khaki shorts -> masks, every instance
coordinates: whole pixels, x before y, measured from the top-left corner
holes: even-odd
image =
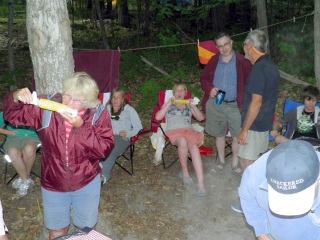
[[[238,156],[241,158],[254,161],[258,159],[260,155],[261,154],[265,152],[268,148],[269,140],[269,131],[263,132],[261,132],[249,130],[248,133],[246,140],[247,144],[245,145],[239,145],[239,152]]]
[[[216,100],[212,98],[209,98],[206,104],[206,117],[205,132],[214,137],[221,137],[226,135],[227,127],[228,122],[229,129],[232,137],[237,137],[241,130],[241,117],[239,109],[236,102],[227,103],[223,102],[219,105],[215,103]]]
[[[27,137],[25,137],[21,137],[13,138],[6,140],[3,146],[3,147],[6,153],[7,151],[8,153],[8,149],[13,147],[17,148],[21,150],[25,147],[26,144],[33,142],[37,145],[40,141],[39,139],[32,137],[25,136]]]

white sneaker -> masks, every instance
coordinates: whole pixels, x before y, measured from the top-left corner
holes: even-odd
[[[102,174],[101,175],[101,184],[103,185],[107,183],[107,181],[106,177]]]
[[[13,181],[12,186],[14,189],[18,189],[22,183],[22,179],[20,177],[18,178],[17,179]]]
[[[28,178],[27,181],[28,189],[31,189],[34,185],[34,181],[30,178]]]
[[[231,205],[232,210],[234,210],[234,211],[239,213],[243,213],[242,208],[240,202],[238,202]]]
[[[34,183],[32,179],[30,178],[26,180],[22,180],[22,182],[20,186],[17,191],[17,194],[21,197],[26,195],[27,194],[27,190],[33,187],[34,185]]]

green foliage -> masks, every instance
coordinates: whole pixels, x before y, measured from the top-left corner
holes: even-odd
[[[315,77],[308,77],[304,80],[311,85],[316,85],[316,81]]]
[[[14,80],[16,77],[16,79],[19,78],[24,78],[26,76],[26,72],[24,71],[9,71],[5,73],[2,78],[1,81],[8,84],[10,86],[14,86],[16,84]]]
[[[296,57],[297,53],[296,48],[295,46],[284,42],[280,42],[278,45],[279,50],[280,48],[280,53],[284,55],[288,56],[292,55],[290,56]]]
[[[161,4],[157,4],[159,5],[156,5],[157,13],[156,17],[156,21],[158,21],[160,23],[169,18],[173,17],[174,15],[173,13],[174,5],[170,4],[167,4],[163,6]]]
[[[25,18],[26,16],[26,12],[25,14],[26,8],[25,2],[21,1],[14,1],[14,6],[13,4],[14,10],[14,12],[19,12],[19,14],[15,15],[14,18]],[[1,6],[0,4],[0,18],[8,18],[9,10],[8,6],[9,0],[5,0]]]
[[[142,95],[143,99],[145,99],[145,101],[142,101],[138,107],[137,106],[137,110],[146,109],[144,108],[150,107],[150,105],[154,106],[157,104],[157,100],[158,92],[159,90],[163,89],[159,82],[156,80],[148,80],[150,81],[146,81],[143,85],[139,87],[139,91]]]
[[[299,94],[301,91],[301,87],[299,86],[293,86],[291,89],[292,92],[296,94]]]
[[[308,81],[312,82],[312,78],[314,75],[314,50],[313,35],[303,33],[306,32],[313,32],[313,27],[312,20],[309,19],[310,23],[299,22],[294,25],[290,25],[290,30],[287,25],[282,26],[278,31],[279,33],[275,34],[274,43],[278,48],[272,52],[272,56],[276,57],[278,59],[276,61],[280,69],[292,75],[294,75],[301,79],[308,77]],[[304,27],[304,31],[300,30]]]
[[[160,45],[173,45],[178,44],[180,43],[179,36],[180,38],[180,33],[178,32],[173,32],[173,31],[169,29],[165,29],[158,34],[159,40]],[[179,51],[179,47],[171,47],[167,49],[167,50],[171,52],[177,52]]]

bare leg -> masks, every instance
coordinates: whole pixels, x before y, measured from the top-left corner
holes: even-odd
[[[253,160],[243,159],[245,158],[240,158],[240,164],[242,168],[242,169],[244,172],[246,168],[252,164],[253,164],[254,161]]]
[[[6,235],[2,235],[1,237],[0,235],[0,240],[8,240],[7,236]]]
[[[67,235],[69,226],[66,227],[58,230],[49,230],[49,239],[52,240],[55,238],[62,236]]]
[[[285,136],[280,135],[279,133],[275,131],[271,131],[270,134],[274,139],[276,144],[280,144],[288,141],[290,139],[283,137]]]
[[[188,170],[187,164],[188,156],[188,144],[186,138],[182,137],[180,137],[176,140],[176,144],[178,147],[178,154],[180,161],[182,172],[182,173],[184,177],[188,177],[190,176]]]
[[[20,177],[24,180],[28,179],[28,175],[27,173],[25,164],[22,158],[22,153],[19,148],[13,147],[8,149],[8,154],[12,162],[12,164],[15,169]]]
[[[28,177],[29,177],[31,170],[34,164],[36,159],[36,155],[37,143],[31,142],[27,144],[26,144],[23,149],[22,151],[22,155],[25,166],[26,173]]]
[[[219,161],[222,163],[225,163],[225,136],[221,136],[223,137],[216,137],[216,146],[218,154]]]
[[[191,155],[192,159],[193,166],[195,171],[198,184],[198,187],[201,192],[205,192],[204,182],[203,173],[203,169],[201,157],[199,150],[199,147],[195,144],[191,144],[190,142],[189,147],[189,151]]]
[[[233,137],[232,142],[232,154],[233,154],[231,166],[236,173],[240,173],[243,171],[239,168],[236,168],[237,165],[238,167],[239,161],[238,155],[239,151],[239,145],[237,139],[237,137]]]

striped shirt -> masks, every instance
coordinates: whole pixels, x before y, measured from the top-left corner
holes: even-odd
[[[66,131],[66,155],[67,167],[68,165],[68,141],[70,134],[71,131],[73,127],[66,119],[64,120]],[[78,112],[78,116],[82,117],[85,111],[85,109],[82,110]]]

